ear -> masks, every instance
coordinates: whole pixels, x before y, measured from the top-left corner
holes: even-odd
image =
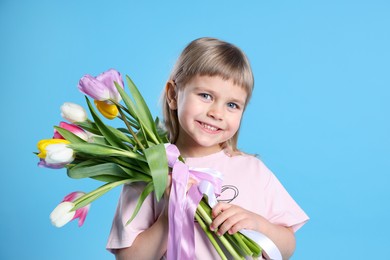
[[[165,90],[167,99],[167,102],[170,108],[170,109],[175,110],[177,109],[177,101],[176,84],[171,80],[169,80],[166,84]]]

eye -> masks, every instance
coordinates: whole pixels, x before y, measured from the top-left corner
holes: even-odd
[[[199,96],[204,99],[207,100],[212,100],[212,96],[210,94],[204,93],[200,93]]]
[[[230,102],[226,105],[231,109],[239,109],[240,108],[239,105],[235,104],[237,103]]]

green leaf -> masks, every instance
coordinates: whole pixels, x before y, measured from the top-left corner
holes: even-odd
[[[127,225],[135,218],[139,211],[144,201],[149,194],[153,191],[154,187],[152,182],[149,182],[144,189],[142,193],[141,193],[136,206],[131,217],[130,218],[127,222],[126,225]]]
[[[144,150],[145,156],[149,165],[153,181],[153,183],[156,195],[156,200],[157,198],[158,202],[163,195],[165,191],[167,185],[168,173],[168,165],[165,148],[164,144],[159,144],[150,147]]]
[[[93,179],[104,182],[113,182],[120,181],[126,179],[126,178],[114,176],[112,175],[101,175],[97,176],[91,177]]]
[[[97,144],[110,145],[106,139],[102,136],[94,135],[96,136],[94,136],[91,138],[89,138],[93,141],[90,141]]]
[[[90,121],[91,120],[87,120],[83,122],[76,122],[75,124],[79,126],[85,130],[96,135],[102,135],[99,129],[94,122]]]
[[[132,138],[127,135],[122,131],[119,129],[109,126],[107,126],[111,132],[115,134],[117,138],[123,141],[124,142],[130,143],[131,144],[135,144],[135,142]]]
[[[118,129],[118,130],[125,134],[130,135],[131,135],[130,131],[126,128],[121,127],[116,129]]]
[[[155,122],[155,124],[157,129],[157,133],[162,143],[169,143],[169,139],[168,138],[166,129],[164,128],[162,123],[159,118],[160,117],[156,117]]]
[[[140,180],[132,179],[128,179],[124,180],[114,182],[108,183],[107,183],[103,185],[91,192],[87,193],[74,201],[75,206],[71,210],[76,210],[87,205],[91,203],[95,200],[103,195],[107,192],[116,187],[120,185],[139,181]]]
[[[109,161],[117,164],[122,167],[122,168],[129,176],[133,176],[133,173],[138,174],[143,174],[149,176],[150,176],[150,171],[147,164],[147,160],[143,161],[126,157],[111,157],[110,156]]]
[[[131,99],[117,83],[116,86],[123,100],[134,119],[138,121],[140,125],[140,132],[142,132],[144,136],[144,139],[149,139],[146,137],[150,137],[152,142],[156,144],[161,142],[159,139],[156,128],[149,109],[137,88],[128,76],[126,77],[130,91],[134,99],[134,103]]]
[[[139,123],[139,116],[136,112],[136,108],[134,103],[130,97],[124,90],[117,82],[114,82],[115,85],[118,91],[126,106],[125,109],[136,122]]]
[[[147,128],[147,132],[156,144],[162,142],[160,141],[156,126],[150,111],[145,101],[140,92],[134,83],[128,75],[126,75],[126,79],[131,93],[135,101],[136,106],[138,115],[142,118],[142,122]]]
[[[91,103],[87,97],[86,96],[86,100],[92,116],[94,119],[97,127],[100,131],[101,133],[107,140],[112,146],[127,150],[129,148],[124,144],[123,144],[119,138],[107,127],[100,118],[95,111]]]
[[[101,175],[110,175],[118,177],[125,178],[129,176],[123,171],[121,167],[120,167],[114,163],[101,163],[103,164],[92,165],[88,165],[84,166],[80,164],[79,164],[72,168],[68,170],[68,176],[72,178],[78,179],[83,178],[88,178],[95,177]]]
[[[131,98],[128,95],[116,82],[114,82],[116,87],[122,98],[130,115],[134,118],[135,121],[137,121],[140,127],[138,134],[142,134],[143,136],[142,140],[143,139],[146,139],[146,135],[145,130],[142,124],[142,119],[139,115],[135,105]],[[129,129],[129,132],[131,132],[131,129]],[[133,137],[136,138],[136,136]]]
[[[149,129],[155,129],[155,127],[153,119],[149,109],[144,99],[136,86],[129,76],[126,75],[126,79],[128,86],[129,90],[133,97],[135,102],[138,114],[138,115]]]
[[[100,156],[104,157],[111,156],[122,156],[131,158],[143,161],[145,161],[144,157],[138,153],[131,151],[124,150],[113,146],[93,143],[80,143],[76,144],[70,144],[67,146],[77,152],[92,156]]]
[[[84,129],[84,130],[94,134],[95,136],[92,137],[95,142],[96,139],[98,143],[104,143],[108,144],[108,141],[106,141],[99,129],[95,123],[90,121],[87,121],[83,122],[78,122],[77,125]],[[129,135],[126,135],[126,132],[122,131],[122,129],[112,127],[108,125],[106,125],[111,132],[119,139],[125,142],[133,144],[135,143],[134,140],[129,137]]]

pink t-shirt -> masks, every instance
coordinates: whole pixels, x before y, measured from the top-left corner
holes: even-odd
[[[191,167],[210,168],[217,170],[223,174],[223,181],[222,192],[218,200],[238,205],[246,209],[256,213],[266,218],[272,223],[288,227],[292,227],[294,231],[298,230],[309,218],[288,193],[270,170],[256,157],[249,155],[228,156],[224,151],[223,151],[203,157],[185,159],[187,165]],[[107,245],[108,250],[128,247],[131,246],[137,235],[151,226],[157,219],[162,210],[162,202],[158,203],[154,198],[154,193],[146,199],[137,216],[129,225],[125,225],[134,210],[138,198],[144,187],[143,183],[134,185],[125,185],[122,191],[115,216],[113,222]],[[195,224],[195,243],[196,259],[219,259],[219,256],[198,224]]]

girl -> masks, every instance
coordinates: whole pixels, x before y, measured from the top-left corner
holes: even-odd
[[[242,153],[237,148],[237,139],[242,116],[253,90],[253,76],[248,59],[240,49],[229,43],[213,38],[200,38],[192,42],[184,49],[177,62],[166,85],[163,97],[163,110],[166,127],[170,141],[178,147],[187,165],[194,167],[211,168],[223,173],[223,192],[218,198],[219,202],[213,209],[212,214],[214,219],[210,226],[211,231],[218,228],[218,235],[226,232],[233,233],[246,229],[261,232],[273,241],[285,260],[293,254],[295,247],[294,233],[308,220],[307,216],[291,197],[268,168],[256,157]],[[169,187],[165,199],[157,203],[152,195],[146,200],[137,216],[129,225],[125,225],[133,211],[140,193],[144,190],[141,184],[123,187],[115,216],[107,247],[119,259],[159,259],[164,257],[167,248],[168,228],[168,209]],[[199,226],[195,224],[195,259],[219,259],[218,255]]]

